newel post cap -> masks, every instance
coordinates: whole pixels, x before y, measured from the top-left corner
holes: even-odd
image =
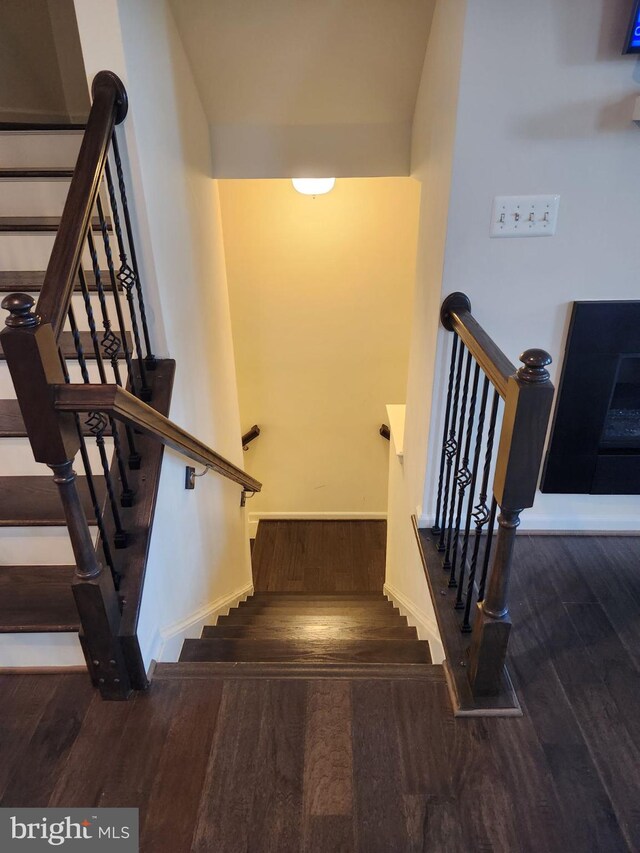
[[[11,293],[2,300],[1,306],[4,310],[9,311],[9,316],[5,318],[5,326],[12,328],[25,328],[34,327],[40,324],[41,318],[31,310],[36,302],[30,294],[20,293]]]
[[[539,383],[549,381],[550,375],[546,367],[552,363],[552,358],[545,350],[535,348],[526,350],[520,355],[519,360],[525,365],[519,368],[517,372],[518,378],[524,381],[532,383]]]

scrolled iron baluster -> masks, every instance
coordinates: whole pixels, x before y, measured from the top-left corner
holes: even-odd
[[[459,340],[457,334],[455,334],[451,355],[446,402],[445,419],[443,431],[442,447],[440,463],[435,521],[431,531],[434,536],[440,534],[441,530],[440,525],[440,517],[442,506],[443,486],[446,456],[446,447],[449,428],[449,423],[451,412],[452,398],[458,342]]]
[[[102,545],[104,557],[116,585],[119,579],[112,556],[104,525],[103,516],[97,497],[91,463],[79,415],[74,412],[74,419],[80,443],[80,452],[86,478],[88,490]],[[75,348],[82,376],[85,383],[90,381],[83,349],[72,306],[70,305],[68,314]],[[66,385],[70,383],[70,378],[65,359],[60,352],[60,359]]]
[[[132,265],[135,276],[135,282],[139,309],[146,349],[146,356],[145,360],[147,367],[151,370],[155,369],[156,360],[152,352],[145,307],[133,236],[133,231],[129,211],[126,187],[116,132],[114,128],[112,135],[112,148],[116,165],[120,195],[121,199],[130,251]]]
[[[136,274],[129,264],[120,218],[116,193],[109,163],[107,162],[105,168],[105,172],[112,216],[118,247],[120,262],[120,268],[115,276],[122,285],[124,289],[130,314],[135,347],[138,354],[138,365],[140,376],[141,385],[139,397],[148,402],[151,398],[151,390],[148,382],[140,335],[133,290],[136,282]]]
[[[459,437],[457,443],[454,468],[450,508],[445,551],[443,562],[443,570],[450,572],[449,587],[456,587],[456,582],[452,570],[452,562],[451,558],[454,541],[454,526],[456,503],[455,486],[457,482],[460,490],[461,486],[460,477],[464,483],[467,476],[466,465],[461,468],[462,456],[462,446],[465,426],[465,422],[472,358],[471,352],[468,350],[465,365],[465,371],[457,432]]]
[[[115,527],[114,543],[117,550],[128,546],[129,539],[128,533],[123,527],[112,481],[108,456],[105,448],[104,433],[108,423],[107,419],[101,412],[90,412],[85,422],[86,426],[95,438],[98,447],[107,489],[107,492]]]
[[[470,532],[474,498],[481,451],[489,387],[489,379],[485,376],[483,386],[476,430],[476,438],[473,456],[472,475],[469,490],[469,495],[463,540],[463,545],[460,558],[460,570],[458,590],[455,605],[456,609],[464,608],[463,599],[464,582],[465,576]],[[469,418],[471,423],[473,419]]]
[[[469,487],[474,481],[473,473],[469,469],[472,434],[475,415],[480,370],[480,366],[476,363],[474,373],[467,420],[465,441],[461,467],[456,477],[456,481],[458,485],[458,501],[451,559],[450,586],[461,585],[465,567],[460,566],[460,574],[458,578],[457,565],[460,531],[465,496]]]
[[[493,398],[485,449],[485,454],[481,485],[477,504],[474,508],[472,515],[475,525],[474,547],[470,564],[467,586],[467,593],[461,629],[464,633],[469,633],[472,629],[470,621],[470,616],[473,597],[473,591],[477,569],[477,565],[483,529],[491,517],[491,513],[486,503],[488,495],[489,481],[497,416],[500,399],[498,392],[494,390]],[[482,590],[486,581],[486,569],[483,573]],[[488,568],[489,553],[486,553],[486,564]],[[495,518],[496,505],[494,501],[493,512]],[[490,536],[492,536],[493,526],[491,526]],[[490,553],[490,546],[487,544]]]
[[[483,601],[485,594],[492,545],[497,511],[497,502],[494,496],[492,501],[487,530],[487,538],[485,546],[485,550],[483,560],[483,564],[478,592],[478,602]]]
[[[128,380],[132,393],[138,395],[137,381],[134,372],[130,349],[127,341],[125,323],[120,300],[119,287],[116,275],[107,224],[99,194],[97,200],[97,207],[101,230],[110,278],[112,293],[120,331],[120,335],[128,371]],[[129,450],[128,464],[131,469],[136,470],[140,468],[141,458],[136,446],[133,430],[128,424],[125,428]]]
[[[438,551],[445,551],[445,537],[448,529],[446,524],[447,516],[449,512],[449,503],[453,463],[458,447],[456,436],[457,415],[458,411],[460,388],[465,349],[464,345],[460,342],[454,389],[453,409],[450,422],[449,435],[444,447],[446,459],[446,472],[443,507],[442,514],[443,522],[437,546]]]

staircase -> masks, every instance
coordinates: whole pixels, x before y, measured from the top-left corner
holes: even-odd
[[[380,593],[323,594],[261,592],[250,597],[217,621],[217,625],[205,626],[199,639],[186,639],[178,664],[158,664],[154,677],[182,677],[189,674],[213,677],[236,675],[255,677],[382,677],[387,678],[432,677],[436,668],[432,665],[429,643],[418,639],[416,629],[408,626],[406,618]]]

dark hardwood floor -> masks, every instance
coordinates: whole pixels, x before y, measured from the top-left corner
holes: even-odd
[[[443,680],[322,680],[163,678],[128,703],[105,703],[94,693],[82,674],[0,676],[0,806],[139,806],[143,849],[150,853],[298,851],[360,853],[476,853],[614,853],[640,850],[640,538],[520,537],[517,545],[514,584],[511,668],[526,715],[519,719],[453,719]]]
[[[252,555],[254,571],[254,587],[256,592],[381,592],[384,583],[386,536],[386,521],[260,521]]]

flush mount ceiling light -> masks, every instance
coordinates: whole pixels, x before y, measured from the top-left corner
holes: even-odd
[[[292,181],[293,186],[299,193],[314,196],[328,193],[334,188],[336,178],[293,178]]]

